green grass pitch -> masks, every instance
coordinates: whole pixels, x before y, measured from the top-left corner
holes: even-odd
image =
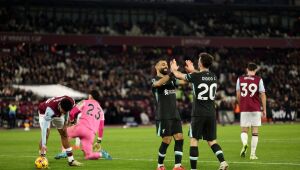
[[[130,128],[126,129],[114,127],[106,127],[102,147],[108,151],[114,159],[110,161],[104,160],[85,160],[81,151],[75,151],[75,158],[84,163],[84,167],[69,167],[66,160],[54,160],[54,155],[60,151],[60,141],[57,130],[52,127],[50,138],[48,144],[48,150],[47,157],[49,161],[49,167],[54,170],[61,169],[75,169],[90,170],[94,169],[109,170],[156,170],[157,162],[156,163],[158,149],[161,139],[155,135],[155,126],[149,127]],[[275,125],[265,125],[260,128],[259,135],[259,141],[257,151],[258,160],[249,161],[249,151],[245,159],[240,158],[239,153],[241,148],[240,135],[240,129],[238,125],[226,126],[224,127],[218,126],[218,141],[224,151],[226,160],[229,161],[230,169],[235,170],[300,170],[300,124],[277,124]],[[38,146],[40,135],[39,129],[33,129],[27,133],[21,129],[15,130],[0,130],[0,170],[18,169],[19,170],[34,170],[34,161],[38,154]],[[199,152],[198,169],[203,170],[215,170],[220,166],[211,150],[205,142],[201,141],[199,147]],[[188,169],[190,168],[189,163],[189,139],[187,135],[188,125],[184,125],[184,132],[185,139],[184,148],[183,165]],[[174,164],[173,141],[168,150],[165,163],[167,170],[171,170]]]

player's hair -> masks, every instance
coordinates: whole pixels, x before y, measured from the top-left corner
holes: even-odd
[[[92,90],[88,93],[93,97],[94,100],[99,101],[100,97],[100,95],[98,91],[96,90]]]
[[[249,64],[248,62],[247,69],[250,71],[254,71],[258,68],[256,64],[252,62],[250,62]]]
[[[61,100],[60,105],[63,110],[67,112],[71,110],[73,108],[73,104],[69,99],[65,98]]]
[[[160,61],[167,61],[168,63],[168,59],[165,57],[161,57],[157,59],[155,63],[156,66]]]
[[[212,65],[213,59],[213,57],[209,54],[204,52],[199,54],[199,59],[203,66],[203,67],[208,68]]]

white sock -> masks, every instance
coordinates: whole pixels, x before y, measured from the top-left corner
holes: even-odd
[[[69,155],[68,158],[68,162],[72,162],[74,160],[73,153],[70,157]],[[72,147],[70,147],[66,149],[67,154],[67,156],[69,151],[70,152],[72,153]]]
[[[158,166],[158,168],[162,166],[164,166],[164,164],[158,164],[157,168]]]
[[[244,132],[242,132],[241,135],[241,139],[243,146],[247,145],[248,139],[248,134]]]
[[[181,166],[181,163],[177,164],[176,163],[174,167],[177,168]]]
[[[251,145],[251,155],[255,155],[256,151],[256,149],[258,141],[258,136],[252,136]]]
[[[80,145],[80,138],[78,137],[76,138],[75,139],[75,144],[78,148]]]

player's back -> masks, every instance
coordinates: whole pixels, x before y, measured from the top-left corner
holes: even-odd
[[[58,109],[58,105],[61,100],[66,99],[70,100],[73,104],[74,106],[75,102],[71,97],[67,96],[57,96],[59,97],[54,97],[50,98],[43,102],[39,104],[39,110],[40,114],[44,114],[46,110],[47,107],[49,107],[54,111],[55,115],[53,116],[58,117],[61,115],[61,114],[59,110]]]
[[[193,83],[194,100],[193,105],[193,111],[192,116],[214,116],[216,115],[215,104],[215,96],[217,88],[217,78],[214,73],[213,73],[209,71],[203,71],[201,72],[196,72],[189,75],[188,76],[189,81]]]
[[[104,120],[104,113],[101,107],[97,101],[95,100],[84,100],[83,103],[79,124],[84,126],[96,133],[98,131],[99,123],[100,125],[100,120]]]
[[[255,76],[243,75],[245,76],[240,76],[238,80],[237,87],[240,91],[240,108],[241,112],[254,112],[261,111],[260,101],[259,96],[259,92],[263,92],[265,91],[263,85],[262,79],[258,76],[253,75]]]

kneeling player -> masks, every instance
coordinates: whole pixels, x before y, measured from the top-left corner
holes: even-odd
[[[82,149],[85,155],[85,159],[90,159],[88,160],[103,158],[108,159],[112,159],[110,155],[106,151],[102,150],[99,152],[93,152],[93,143],[96,132],[98,131],[98,143],[95,145],[99,148],[101,140],[103,135],[104,123],[104,115],[103,111],[101,107],[97,101],[99,97],[99,93],[93,89],[89,95],[88,100],[83,100],[72,109],[70,113],[70,121],[74,121],[75,118],[80,112],[81,114],[80,120],[77,124],[67,128],[68,136],[71,138],[76,138],[76,137],[80,138],[82,145]],[[66,157],[65,151],[54,157],[57,159]]]

